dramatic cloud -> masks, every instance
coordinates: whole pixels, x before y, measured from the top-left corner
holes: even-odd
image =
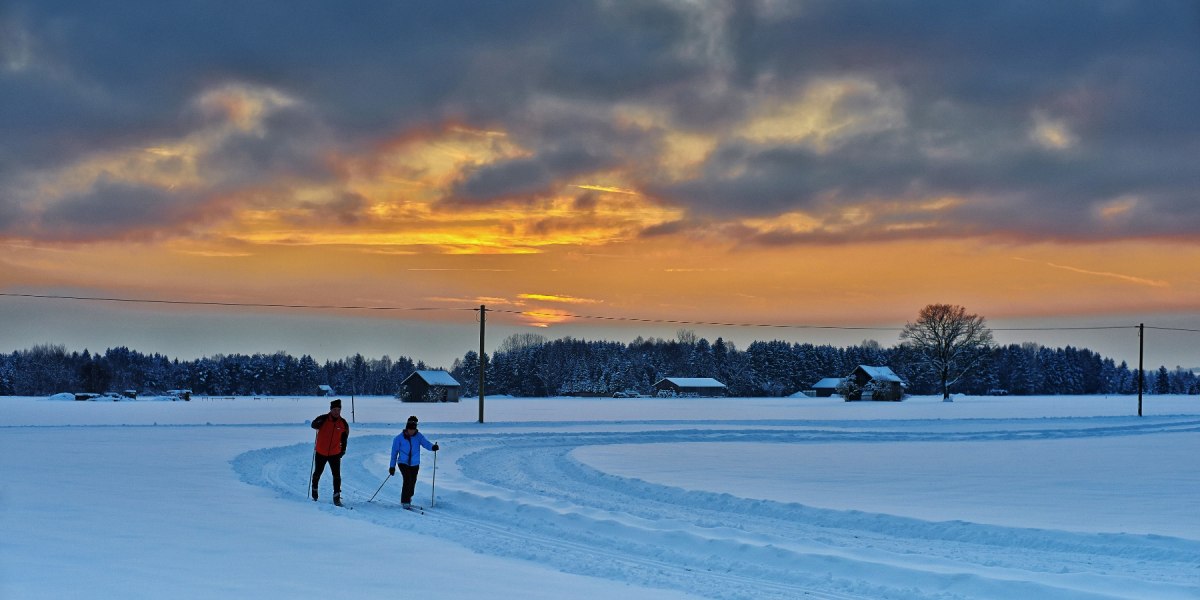
[[[1097,241],[1188,237],[1200,227],[1200,168],[1200,14],[1190,1],[966,4],[949,0],[909,3],[632,0],[628,2],[367,2],[351,7],[321,2],[132,2],[107,4],[13,0],[0,9],[0,237],[63,241],[197,234],[198,223],[250,240],[316,240],[325,228],[368,244],[464,249],[475,239],[498,248],[506,229],[522,251],[546,243],[598,243],[703,232],[734,244],[788,245],[879,239],[984,237],[1005,240]],[[612,206],[629,216],[617,222]]]

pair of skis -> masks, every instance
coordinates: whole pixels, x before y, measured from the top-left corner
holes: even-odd
[[[405,510],[419,514],[424,515],[426,511],[425,507],[418,505],[410,505],[401,507]],[[344,503],[342,504],[333,504],[334,507],[341,508],[348,510],[354,510],[354,507]]]
[[[403,509],[422,514],[424,514],[425,510],[422,506],[409,504],[411,505],[401,505]],[[367,502],[372,502],[382,488],[393,475],[389,474],[380,485],[375,492]],[[436,475],[436,466],[434,472]]]
[[[433,474],[433,479],[431,491],[431,502],[434,500],[436,487],[437,459],[437,453],[435,449],[434,453]],[[410,505],[406,506],[401,505],[404,509],[421,514],[425,514],[425,508],[418,505]],[[383,481],[367,502],[371,503],[383,487],[392,476],[391,472]],[[435,447],[438,444],[434,442]]]
[[[336,502],[332,504],[334,507],[343,508],[350,510],[353,510],[354,506],[349,506],[344,503],[338,503]],[[314,497],[313,502],[317,502],[317,498],[316,500]]]

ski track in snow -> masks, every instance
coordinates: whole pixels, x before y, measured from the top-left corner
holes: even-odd
[[[429,508],[424,516],[399,510],[399,476],[390,479],[372,502],[368,502],[386,472],[386,450],[343,461],[343,491],[346,502],[357,510],[341,512],[347,517],[450,540],[481,553],[530,560],[567,572],[683,591],[701,597],[725,599],[818,598],[826,599],[907,598],[1200,598],[1200,541],[1156,535],[1100,534],[996,526],[962,521],[935,522],[878,513],[834,510],[676,488],[603,473],[574,459],[573,450],[593,445],[704,442],[788,443],[986,441],[1026,440],[1200,432],[1200,420],[1169,420],[1133,425],[1058,428],[1044,424],[1021,423],[1004,430],[928,432],[891,429],[875,431],[856,422],[843,429],[795,427],[728,429],[730,422],[694,423],[687,429],[572,432],[550,431],[446,435],[439,436],[458,460],[438,466],[436,507],[429,507],[433,454],[425,455],[415,501]],[[312,447],[308,443],[246,452],[232,462],[243,481],[277,490],[283,497],[308,503],[307,492],[294,484],[307,479]],[[355,437],[354,447],[389,448],[392,435]],[[323,497],[318,509],[340,512]]]

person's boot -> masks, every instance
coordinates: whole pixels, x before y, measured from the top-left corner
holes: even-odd
[[[311,497],[313,501],[317,501],[318,499],[318,490],[316,486],[314,486],[311,490]]]
[[[336,493],[338,494],[335,494],[333,500],[333,504],[340,507],[343,506],[340,493]]]

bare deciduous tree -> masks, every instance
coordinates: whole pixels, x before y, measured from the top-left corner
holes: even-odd
[[[922,308],[916,321],[907,323],[900,336],[904,343],[914,349],[923,357],[925,365],[939,375],[944,401],[950,401],[949,388],[980,363],[994,345],[992,334],[983,317],[966,313],[966,309],[958,305],[932,304]]]
[[[686,329],[679,329],[677,332],[677,340],[681,345],[688,346],[693,346],[698,342],[698,337],[694,330]]]
[[[511,352],[527,348],[540,346],[546,343],[547,339],[542,335],[534,333],[516,333],[508,336],[497,349],[497,353]]]

